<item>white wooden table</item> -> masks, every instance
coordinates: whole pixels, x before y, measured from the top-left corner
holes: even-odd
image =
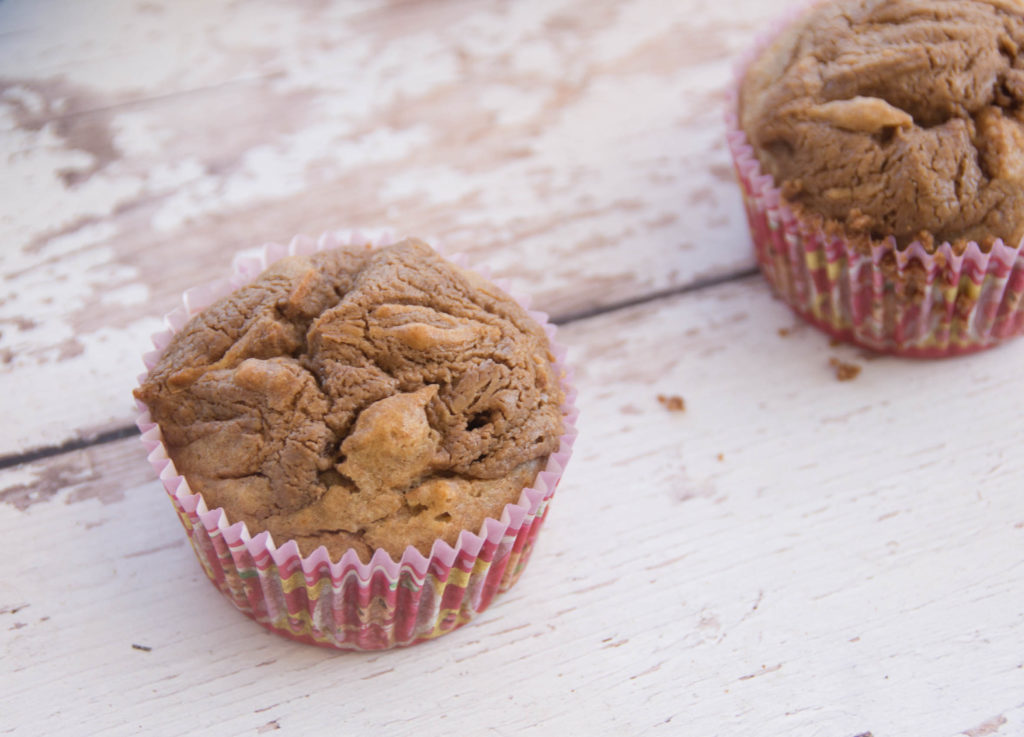
[[[757,277],[719,121],[732,61],[785,3],[613,0],[270,2],[7,0],[0,4],[0,391],[0,535],[8,555],[0,579],[0,734],[521,734],[872,737],[1024,735],[1024,340],[975,357],[927,363],[867,356],[800,324]],[[184,288],[227,271],[234,250],[340,226],[376,226],[435,237],[513,281],[561,323],[581,389],[582,434],[531,563],[520,583],[474,623],[427,645],[377,654],[338,653],[285,641],[239,615],[206,581],[133,432],[130,393],[151,333]],[[863,367],[855,381],[838,382],[831,357]],[[667,411],[657,395],[684,397],[685,412]]]

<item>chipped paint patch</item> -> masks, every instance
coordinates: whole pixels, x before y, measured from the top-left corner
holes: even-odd
[[[1008,723],[1005,716],[1000,715],[984,722],[976,727],[966,730],[962,733],[968,737],[987,737],[998,733],[1001,727]]]
[[[60,459],[39,465],[35,467],[32,480],[20,483],[9,483],[0,489],[0,502],[10,505],[23,512],[35,504],[49,501],[62,491],[97,478],[94,469],[81,466],[72,459]]]

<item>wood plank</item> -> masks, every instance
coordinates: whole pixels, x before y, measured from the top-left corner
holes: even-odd
[[[80,89],[90,94],[68,96],[56,111],[39,111],[44,114],[75,114],[113,105],[135,104],[157,95],[181,94],[227,83],[249,76],[280,73],[295,45],[301,42],[297,35],[308,21],[345,26],[350,18],[365,12],[355,4],[336,4],[316,10],[318,17],[310,17],[301,2],[269,10],[256,6],[240,7],[224,0],[169,2],[162,0],[93,0],[87,4],[66,0],[8,0],[0,6],[0,32],[5,42],[0,48],[0,68],[5,79],[31,85],[59,79],[72,90]],[[329,27],[320,31],[327,36]]]
[[[0,156],[5,162],[0,262],[0,374],[11,412],[22,421],[0,429],[0,456],[20,453],[119,427],[129,411],[128,392],[151,333],[185,287],[223,275],[235,249],[339,227],[391,226],[399,233],[435,236],[536,295],[536,306],[559,315],[575,314],[749,269],[753,259],[723,139],[721,102],[733,59],[780,5],[746,0],[733,4],[630,2],[363,4],[355,15],[348,4],[110,2],[97,9],[76,2],[50,3],[60,22],[38,23],[34,4],[3,3],[0,10],[33,30],[0,57]],[[111,53],[98,67],[78,56],[86,47]]]
[[[0,636],[8,678],[0,696],[5,728],[13,734],[125,734],[146,731],[185,732],[199,723],[222,735],[278,730],[299,736],[341,724],[351,733],[495,733],[677,734],[840,735],[1013,735],[1024,731],[1024,672],[1019,645],[1024,636],[1021,480],[1024,474],[1021,366],[1024,341],[969,358],[932,362],[866,358],[797,323],[756,278],[581,321],[562,331],[579,372],[582,435],[534,557],[522,581],[478,621],[433,643],[379,655],[336,654],[280,640],[237,614],[205,581],[136,443],[120,441],[0,473],[0,527],[16,564],[0,586]],[[831,356],[863,367],[856,381],[837,382]],[[656,399],[659,394],[685,398],[685,412],[670,412]]]

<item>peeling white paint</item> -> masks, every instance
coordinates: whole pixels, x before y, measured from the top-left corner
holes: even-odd
[[[46,35],[13,34],[0,49],[0,69],[17,83],[0,98],[0,153],[10,194],[0,220],[3,272],[18,275],[15,292],[0,304],[0,349],[11,352],[0,376],[60,362],[53,372],[80,370],[98,334],[79,336],[75,320],[88,306],[145,311],[153,275],[139,272],[148,239],[168,247],[180,238],[218,243],[213,227],[234,234],[254,212],[279,213],[273,221],[358,226],[382,224],[405,234],[442,235],[452,248],[467,250],[539,297],[538,306],[565,312],[685,284],[701,274],[749,266],[750,258],[735,185],[709,172],[728,168],[716,103],[731,74],[725,50],[716,47],[676,68],[659,59],[677,54],[675,29],[716,25],[737,45],[751,35],[733,27],[729,9],[693,2],[674,8],[638,0],[600,7],[574,0],[487,5],[454,2],[408,6],[399,17],[377,4],[281,5],[206,3],[200,13],[190,3],[100,1],[94,5],[50,3]],[[0,21],[33,28],[44,6],[9,0],[0,5]],[[98,375],[85,393],[113,400],[110,379]],[[745,23],[772,12],[749,0]],[[204,261],[194,266],[197,283],[213,278]],[[17,127],[26,110],[43,120]],[[580,280],[582,251],[590,258],[586,280]],[[29,430],[17,447],[35,443]]]
[[[83,352],[71,358],[56,360],[57,349],[32,359],[29,366],[25,366],[26,359],[19,354],[13,366],[24,370],[1,370],[0,375],[4,389],[4,411],[11,417],[33,418],[31,423],[0,423],[0,448],[22,448],[27,441],[37,446],[58,445],[81,431],[104,426],[119,426],[131,421],[134,411],[131,395],[137,376],[145,370],[140,353],[150,348],[149,336],[162,328],[162,320],[148,316],[123,329],[115,330],[104,328],[91,333],[74,336]],[[59,402],[60,412],[53,411]]]

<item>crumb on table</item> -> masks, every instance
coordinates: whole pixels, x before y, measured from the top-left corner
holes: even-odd
[[[665,395],[659,394],[657,397],[658,401],[667,409],[674,412],[684,412],[686,407],[684,399],[678,395]]]
[[[859,365],[842,361],[835,357],[831,357],[829,363],[835,370],[837,380],[842,381],[850,381],[857,378],[863,368]]]
[[[724,454],[722,453],[718,453],[717,456],[717,460],[721,462],[725,461],[724,460]]]
[[[781,337],[788,337],[792,332],[790,328],[782,327],[778,329],[778,335]]]
[[[147,652],[152,652],[152,647],[145,645],[137,644],[133,643],[131,647],[136,650]]]

